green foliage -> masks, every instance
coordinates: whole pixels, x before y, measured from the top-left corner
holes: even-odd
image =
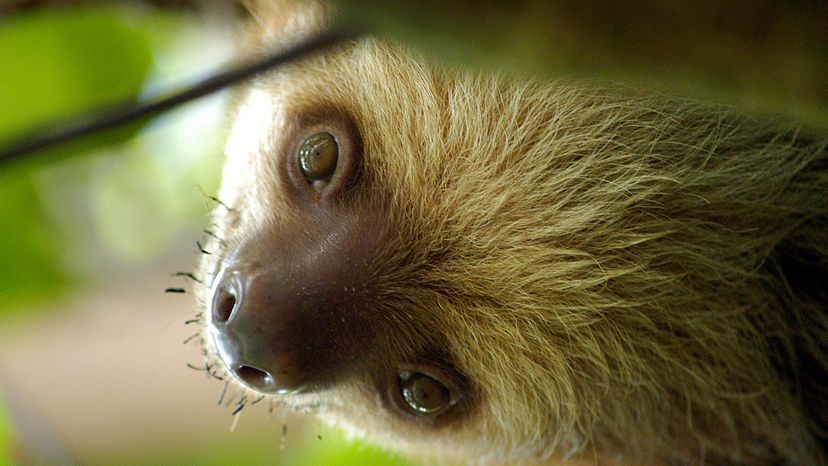
[[[147,33],[139,31],[128,25],[123,14],[116,9],[98,6],[93,8],[50,10],[39,10],[31,14],[13,16],[0,25],[0,60],[9,72],[0,73],[0,101],[5,109],[0,114],[0,141],[6,140],[12,135],[19,134],[36,125],[97,106],[104,105],[135,94],[140,90],[151,62]]]
[[[6,413],[3,399],[0,395],[0,464],[6,464],[11,462],[11,446],[12,434],[10,421]]]
[[[0,173],[0,245],[0,276],[4,277],[0,282],[0,312],[6,312],[18,306],[37,298],[41,299],[52,296],[57,292],[64,277],[58,266],[58,251],[49,227],[49,223],[40,205],[38,195],[30,177],[16,171],[11,173]]]
[[[140,31],[131,26],[123,11],[116,8],[100,5],[94,7],[36,11],[32,13],[12,16],[0,23],[0,63],[4,63],[4,72],[0,74],[0,145],[6,144],[31,130],[60,118],[126,98],[139,92],[152,63],[148,31]],[[0,272],[0,313],[52,296],[65,284],[66,278],[59,266],[59,243],[44,209],[34,180],[44,158],[0,167]],[[124,140],[134,133],[135,126],[50,151],[50,160],[106,143]]]
[[[124,466],[150,464],[218,466],[231,464],[238,465],[309,466],[411,466],[415,464],[359,440],[349,439],[339,430],[325,429],[311,435],[308,431],[302,440],[292,437],[284,443],[280,442],[278,426],[274,425],[270,435],[254,436],[247,435],[241,436],[229,432],[223,437],[207,444],[195,443],[188,443],[185,448],[161,451],[148,449],[138,452],[133,456],[104,457],[92,460],[92,464],[111,464],[116,463]]]
[[[365,465],[388,466],[405,466],[411,464],[384,450],[358,440],[346,438],[342,432],[332,430],[321,434],[317,438],[318,445],[310,445],[296,455],[286,457],[280,464],[295,466],[360,466]]]

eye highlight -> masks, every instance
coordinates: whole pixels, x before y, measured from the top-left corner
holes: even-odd
[[[441,382],[423,373],[406,371],[399,374],[399,381],[402,398],[407,408],[418,414],[437,414],[453,404],[451,393],[449,389]]]
[[[334,136],[330,133],[325,132],[321,132],[312,135],[305,139],[299,148],[297,154],[299,167],[303,175],[308,181],[312,183],[316,181],[327,181],[332,177],[336,169],[339,157],[339,146]]]

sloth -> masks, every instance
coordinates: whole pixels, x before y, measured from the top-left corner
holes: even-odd
[[[431,462],[489,464],[698,464],[824,464],[828,410],[825,395],[828,345],[828,137],[779,119],[743,115],[731,108],[620,89],[518,79],[440,66],[401,45],[371,37],[358,39],[256,78],[238,92],[214,221],[217,231],[204,248],[199,295],[206,362],[248,398],[270,397],[295,408],[308,408],[325,420],[386,447]],[[251,53],[285,46],[330,27],[336,14],[326,5],[254,0],[247,46]]]

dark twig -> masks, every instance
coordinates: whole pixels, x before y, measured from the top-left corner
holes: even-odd
[[[286,50],[275,53],[253,63],[219,73],[197,84],[168,96],[151,99],[147,102],[127,102],[111,106],[90,118],[75,116],[68,118],[61,124],[56,125],[51,131],[33,133],[0,150],[0,163],[11,161],[41,150],[91,134],[123,125],[140,119],[157,115],[183,104],[218,91],[280,65],[319,50],[325,49],[354,36],[340,31],[332,31],[309,39]]]

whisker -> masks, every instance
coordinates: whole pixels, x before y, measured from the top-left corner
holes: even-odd
[[[288,432],[287,424],[283,423],[282,425],[280,438],[279,447],[280,450],[284,450],[285,446],[286,446],[286,440],[287,430]]]
[[[197,278],[193,273],[185,272],[177,272],[173,274],[172,275],[172,276],[179,277],[183,277],[188,278],[194,281],[199,283],[203,283],[203,281],[202,280]]]
[[[236,416],[246,405],[247,397],[246,395],[241,397],[236,406],[234,410],[231,414],[232,416]]]
[[[240,413],[240,409],[233,413],[233,420],[230,429],[231,432],[234,432],[238,423],[240,416],[239,411]]]
[[[207,255],[212,255],[212,253],[204,249],[200,241],[196,241],[196,244],[198,249],[200,253]]]
[[[220,381],[224,381],[224,378],[220,376],[212,371],[212,365],[207,363],[205,363],[205,372],[207,373],[208,379],[213,378],[214,378]]]
[[[207,229],[203,229],[202,232],[211,237],[222,243],[225,241],[217,235],[211,231]]]
[[[202,194],[203,196],[219,205],[220,205],[230,212],[234,211],[234,209],[230,208],[227,204],[222,201],[216,196],[207,194],[203,189],[201,186],[197,186],[199,190]]]
[[[224,385],[220,393],[220,397],[219,397],[217,405],[221,405],[227,392],[229,385],[229,380],[225,381]]]
[[[224,405],[225,407],[229,407],[233,402],[238,393],[239,392],[235,392],[228,398],[227,399]]]
[[[196,371],[204,371],[204,368],[197,366],[194,365],[190,363],[186,363],[186,367]]]

